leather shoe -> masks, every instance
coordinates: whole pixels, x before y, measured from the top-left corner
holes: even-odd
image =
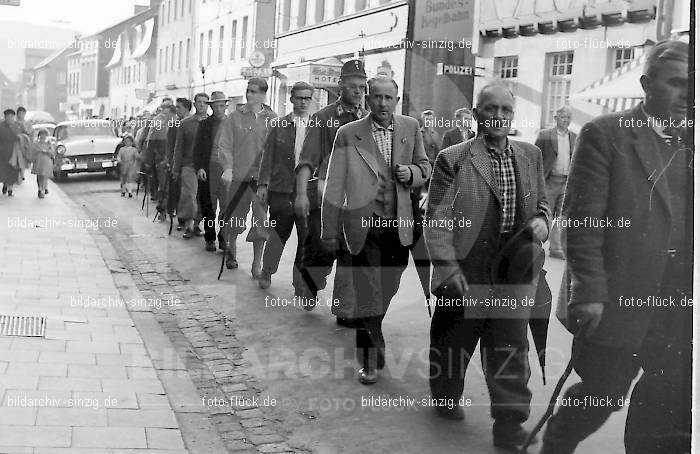
[[[212,252],[216,251],[216,246],[214,242],[212,241],[207,241],[205,244],[205,250],[211,252]]]
[[[226,257],[225,258],[225,264],[228,270],[229,269],[237,269],[238,267],[238,263],[233,253],[230,249],[226,249],[225,252]]]
[[[451,407],[445,406],[436,406],[435,409],[438,416],[445,419],[450,420],[461,420],[465,419],[465,414],[463,409],[460,405],[456,405]]]
[[[529,432],[523,428],[521,424],[509,422],[501,423],[496,421],[493,426],[493,442],[496,447],[515,452],[521,449],[527,438],[528,438]],[[536,435],[530,442],[529,444],[536,444],[539,438]]]
[[[271,285],[271,275],[267,273],[263,272],[262,272],[260,277],[258,280],[258,284],[259,288],[264,289],[268,289]]]
[[[364,385],[370,385],[376,383],[378,379],[377,371],[369,368],[362,368],[358,370],[357,378],[359,382]]]

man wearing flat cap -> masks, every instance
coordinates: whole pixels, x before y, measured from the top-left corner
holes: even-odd
[[[432,281],[433,292],[437,297],[430,333],[430,387],[438,415],[447,419],[464,419],[464,412],[459,403],[463,390],[466,370],[477,343],[481,344],[482,365],[490,395],[494,446],[512,450],[523,444],[528,434],[521,425],[529,418],[531,395],[528,385],[529,376],[527,329],[544,255],[541,245],[547,238],[550,213],[545,192],[542,155],[538,148],[530,144],[508,139],[513,114],[514,96],[505,86],[494,83],[484,87],[478,95],[474,116],[478,121],[480,135],[442,150],[437,157],[429,190],[424,234],[434,269]]]
[[[568,300],[568,328],[577,334],[572,349],[572,365],[582,381],[570,387],[560,399],[583,404],[561,406],[548,424],[543,440],[542,454],[571,454],[579,443],[599,429],[613,412],[629,404],[624,440],[626,454],[690,453],[691,418],[692,310],[687,299],[692,298],[693,228],[693,148],[688,143],[693,131],[688,129],[688,66],[689,44],[678,41],[658,42],[649,52],[640,81],[645,94],[644,102],[630,110],[601,116],[583,126],[572,159],[563,205],[564,247],[568,266],[562,293]],[[629,402],[625,399],[632,383],[639,375]]]
[[[326,250],[321,243],[321,200],[327,174],[328,163],[336,133],[341,126],[365,117],[368,113],[361,105],[367,86],[363,61],[354,59],[345,62],[341,69],[339,84],[340,95],[337,101],[321,109],[311,117],[302,149],[296,168],[296,189],[295,210],[298,216],[306,219],[308,229],[302,256],[301,275],[302,286],[295,288],[295,294],[302,299],[307,309],[313,309],[319,291],[325,288],[327,278],[332,269],[334,261],[338,259],[336,271],[333,301],[340,301],[339,305],[333,305],[331,309],[339,324],[348,326],[354,314],[354,297],[348,268],[349,260],[348,251],[342,248],[334,254]]]

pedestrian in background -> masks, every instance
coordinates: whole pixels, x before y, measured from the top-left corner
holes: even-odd
[[[542,151],[547,195],[549,204],[553,214],[553,224],[549,238],[549,253],[552,258],[564,259],[564,253],[562,249],[560,235],[561,212],[564,198],[564,194],[570,163],[577,135],[569,129],[572,111],[569,106],[564,106],[557,110],[555,116],[556,126],[542,131],[538,134],[535,144]]]
[[[13,186],[18,183],[20,176],[20,170],[13,166],[10,162],[14,151],[15,145],[19,139],[17,130],[15,125],[16,117],[16,112],[12,109],[7,109],[3,112],[4,120],[0,125],[0,180],[3,184],[2,190],[2,194],[6,194],[11,197],[13,194]]]
[[[132,191],[132,187],[136,180],[139,164],[139,157],[138,152],[134,144],[134,138],[130,134],[126,134],[123,139],[123,145],[120,150],[117,159],[120,175],[120,180],[121,196],[124,197],[127,193],[129,198],[133,197]]]
[[[37,175],[38,195],[39,198],[44,198],[48,191],[48,179],[53,175],[53,159],[56,154],[54,145],[48,141],[49,134],[47,130],[43,128],[38,131],[36,140],[32,143],[31,148],[33,160],[32,169],[32,174]]]
[[[442,140],[440,134],[436,131],[434,126],[435,122],[435,114],[433,110],[427,109],[421,113],[420,119],[421,131],[425,150],[431,165],[433,165],[438,154],[441,148]]]
[[[457,126],[445,132],[442,142],[441,149],[444,149],[448,147],[468,140],[472,138],[476,135],[471,129],[471,120],[472,118],[470,109],[465,107],[466,108],[460,108],[455,111],[454,115]]]
[[[312,100],[313,86],[304,82],[297,82],[292,86],[290,100],[293,105],[293,111],[284,117],[277,119],[265,142],[258,180],[258,196],[262,202],[269,206],[270,223],[272,228],[264,249],[262,274],[259,280],[259,287],[266,290],[271,284],[271,277],[277,271],[283,250],[295,225],[298,239],[293,271],[293,285],[295,289],[303,285],[300,272],[306,229],[305,218],[295,214],[294,201],[296,197],[295,168],[298,163],[310,116],[308,111]],[[316,305],[302,304],[305,309],[313,309]]]

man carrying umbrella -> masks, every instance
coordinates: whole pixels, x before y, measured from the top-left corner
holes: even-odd
[[[464,419],[464,413],[459,403],[463,391],[466,369],[477,344],[481,343],[482,363],[491,400],[494,446],[512,450],[523,444],[528,435],[521,425],[529,417],[531,393],[527,385],[529,376],[527,329],[544,255],[541,245],[547,238],[550,213],[545,192],[542,155],[536,146],[507,138],[513,113],[514,97],[506,87],[489,83],[478,95],[474,112],[481,135],[442,151],[437,157],[428,195],[425,236],[433,266],[433,291],[437,298],[430,334],[430,385],[438,415],[448,419]]]

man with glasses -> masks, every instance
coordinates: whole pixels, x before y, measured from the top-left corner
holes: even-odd
[[[258,179],[258,198],[269,206],[270,224],[273,230],[266,243],[263,256],[263,268],[259,283],[260,288],[267,289],[271,284],[271,277],[277,270],[284,247],[292,232],[292,228],[296,225],[298,241],[294,264],[293,283],[295,289],[301,286],[299,270],[301,266],[301,261],[306,228],[302,218],[294,214],[294,201],[296,197],[295,168],[298,162],[310,116],[309,111],[313,93],[313,86],[305,82],[297,82],[292,86],[290,100],[293,105],[293,111],[287,115],[276,120],[265,143]]]

